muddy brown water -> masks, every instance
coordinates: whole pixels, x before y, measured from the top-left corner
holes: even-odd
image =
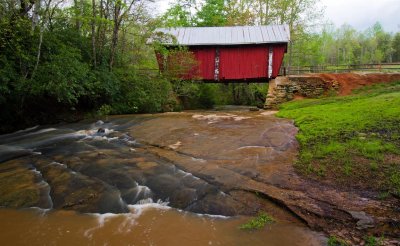
[[[321,239],[319,234],[311,232],[306,228],[284,223],[278,223],[257,231],[244,231],[237,228],[247,220],[239,217],[225,218],[214,218],[209,216],[186,213],[169,208],[148,207],[139,212],[134,210],[129,214],[107,214],[103,215],[83,214],[78,214],[68,211],[57,211],[43,214],[39,211],[0,210],[2,220],[1,224],[0,241],[3,245],[321,245]]]
[[[324,236],[307,228],[302,220],[283,205],[257,192],[259,184],[277,187],[276,196],[287,186],[296,185],[296,178],[291,166],[297,152],[295,137],[297,130],[289,120],[276,118],[269,112],[251,112],[236,109],[228,111],[199,111],[150,115],[116,116],[94,121],[87,120],[79,123],[34,127],[10,134],[0,136],[0,207],[0,245],[256,245],[320,245],[326,242]],[[261,211],[270,214],[276,221],[259,231],[242,231],[239,226]]]

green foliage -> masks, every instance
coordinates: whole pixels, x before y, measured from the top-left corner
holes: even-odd
[[[384,30],[380,23],[376,23],[371,27],[364,31],[358,31],[351,26],[346,24],[336,28],[330,24],[325,26],[321,32],[313,33],[309,33],[305,32],[298,36],[293,45],[292,54],[288,54],[294,58],[292,66],[303,66],[334,65],[365,64],[400,61],[399,51],[400,38],[399,34],[394,35]]]
[[[110,115],[112,111],[112,107],[109,105],[105,104],[103,105],[99,108],[97,112],[99,116],[100,115],[101,116]]]
[[[330,236],[328,239],[327,245],[330,246],[347,246],[348,244],[343,241],[344,240],[339,239],[334,236]]]
[[[0,113],[0,132],[12,130],[34,124],[47,124],[69,119],[76,120],[75,115],[84,115],[83,112],[96,112],[104,115],[121,113],[154,112],[168,111],[178,107],[169,80],[159,76],[153,47],[146,44],[157,23],[146,10],[144,3],[136,4],[128,11],[129,6],[119,1],[112,1],[96,4],[93,16],[91,1],[83,1],[83,6],[74,5],[42,5],[40,9],[29,14],[17,14],[23,12],[19,5],[8,5],[0,2],[0,89],[0,105],[3,109]],[[117,39],[113,39],[115,31],[118,31]],[[121,23],[116,26],[115,17]],[[35,13],[39,15],[36,22],[34,17]],[[112,68],[110,61],[114,60]],[[27,6],[34,8],[38,6]]]
[[[164,107],[171,103],[172,90],[171,85],[166,79],[157,76],[155,77],[151,76],[147,77],[137,76],[133,70],[123,69],[116,71],[120,81],[120,92],[116,97],[112,105],[113,110],[112,111],[113,114],[120,114],[152,112],[152,113],[164,111]]]
[[[365,243],[365,245],[370,246],[377,246],[382,245],[383,237],[379,238],[379,239],[373,236],[366,236],[364,237]],[[349,245],[349,244],[342,240],[334,236],[330,236],[328,239],[327,245],[330,246],[345,246]]]
[[[7,99],[7,97],[10,93],[11,92],[10,83],[11,83],[17,79],[17,74],[12,65],[10,61],[4,55],[0,55],[0,104],[5,103]]]
[[[89,71],[89,67],[87,63],[82,62],[80,51],[72,47],[69,47],[61,44],[57,46],[58,49],[49,54],[46,60],[38,67],[37,71],[31,81],[29,81],[26,87],[32,95],[41,97],[47,95],[55,98],[59,102],[74,105],[78,103],[78,98],[85,94],[85,84],[87,81]]]
[[[398,125],[400,121],[400,83],[396,82],[388,84],[376,85],[359,90],[356,95],[344,97],[333,97],[318,99],[314,99],[291,102],[282,105],[278,116],[282,117],[293,118],[300,130],[297,136],[301,149],[299,160],[296,164],[296,168],[301,172],[308,175],[322,176],[326,179],[332,179],[336,182],[344,182],[351,185],[358,182],[373,189],[392,190],[393,192],[400,191],[400,167],[385,157],[391,156],[400,156],[400,138]]]
[[[108,69],[102,68],[98,68],[98,69],[90,71],[87,78],[86,82],[84,83],[85,89],[85,93],[82,99],[86,101],[90,102],[96,107],[101,104],[108,103],[112,101],[116,96],[120,90],[120,83],[119,79],[116,74]]]
[[[171,6],[161,17],[162,24],[166,27],[176,27],[199,26],[224,26],[227,22],[228,17],[225,5],[225,0],[207,0],[200,4],[196,4],[196,2],[188,0],[189,1],[180,1],[174,2]],[[195,14],[191,15],[194,10]]]
[[[203,106],[205,108],[211,108],[215,105],[216,101],[216,90],[214,89],[215,85],[206,84],[202,84],[200,87],[199,96],[199,104]]]
[[[163,15],[161,18],[164,26],[167,27],[187,27],[191,25],[190,14],[190,12],[181,5],[176,3],[170,7]]]
[[[373,236],[367,236],[363,239],[365,240],[365,245],[368,246],[378,246],[382,245],[383,237],[379,239]]]
[[[384,200],[390,196],[390,193],[385,191],[386,192],[380,192],[378,195],[378,199],[380,200]]]
[[[246,223],[241,225],[240,228],[241,229],[247,230],[260,229],[264,227],[265,225],[270,224],[274,222],[274,219],[270,216],[267,214],[263,212],[260,212],[258,216],[250,220]]]
[[[203,108],[211,108],[215,105],[245,105],[262,107],[264,103],[268,84],[251,84],[247,85],[229,84],[228,85],[222,84],[215,84],[199,83],[179,80],[172,82],[175,94],[177,95],[183,103],[184,107],[188,109]]]
[[[400,62],[400,32],[397,32],[394,37],[392,42],[393,52],[393,62]]]
[[[223,26],[226,24],[227,20],[227,16],[224,5],[225,5],[225,1],[223,0],[205,0],[205,1],[200,10],[197,12],[196,17],[196,25],[199,26]]]
[[[33,0],[26,2],[26,9],[22,9],[20,4],[0,3],[0,108],[0,132],[35,124],[56,122],[60,120],[60,114],[73,115],[79,112],[97,112],[104,114],[171,111],[186,108],[210,108],[217,104],[231,104],[261,106],[265,102],[266,85],[257,84],[243,85],[208,85],[182,80],[182,75],[196,67],[192,54],[183,49],[170,50],[156,42],[152,45],[147,44],[148,38],[153,36],[154,29],[161,25],[168,27],[183,26],[213,26],[288,23],[292,33],[293,46],[289,50],[292,61],[301,65],[314,65],[324,63],[380,62],[398,59],[399,33],[394,38],[384,31],[383,27],[378,23],[365,32],[359,32],[347,25],[335,30],[326,28],[321,35],[310,33],[306,26],[316,19],[318,0],[251,1],[247,0],[241,1],[207,0],[202,2],[190,0],[176,1],[162,17],[154,18],[143,1],[135,1],[130,9],[128,3],[112,0],[97,4],[92,12],[92,1],[84,1],[82,6],[75,2],[70,5],[55,4],[43,5],[36,12]],[[158,65],[154,55],[154,48],[165,55],[175,52],[182,55],[175,63],[174,74],[158,74]],[[382,159],[382,152],[395,147],[387,146],[382,150],[375,146],[381,142],[368,142],[364,146],[349,142],[348,145],[377,163]],[[347,151],[337,150],[333,142],[329,148],[315,153],[322,158],[332,152],[345,155]],[[312,168],[324,176],[324,166]],[[308,159],[310,164],[313,160],[308,154],[302,154],[300,159]],[[309,135],[299,135],[300,142],[309,140]],[[400,136],[396,133],[390,135],[391,140]],[[376,164],[370,163],[371,169],[376,169]],[[320,134],[316,128],[312,134]],[[297,119],[306,123],[308,119]]]
[[[395,194],[399,196],[400,194],[400,170],[396,170],[394,167],[390,176],[390,183],[394,194]]]
[[[252,84],[231,85],[235,88],[235,89],[234,104],[243,105],[248,105],[257,106],[262,108],[264,104],[266,99],[266,95],[268,91],[268,85],[267,83],[263,84],[259,83],[254,83]]]

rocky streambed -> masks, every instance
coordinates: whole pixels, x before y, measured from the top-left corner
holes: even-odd
[[[194,214],[205,214],[235,217],[256,215],[261,210],[274,217],[278,224],[291,225],[287,235],[296,231],[292,228],[302,228],[301,235],[309,235],[297,245],[322,244],[326,241],[321,236],[305,228],[346,238],[350,243],[362,243],[366,234],[384,234],[387,244],[398,244],[400,217],[398,201],[382,202],[358,191],[343,191],[298,177],[292,167],[299,149],[295,138],[297,130],[292,121],[275,117],[271,111],[250,112],[249,111],[199,111],[150,115],[120,116],[110,117],[94,122],[89,120],[74,124],[35,127],[0,137],[0,206],[17,209],[36,207],[50,211],[72,210],[81,214],[131,214],[133,206],[148,204],[166,204],[177,211],[185,211]],[[171,217],[178,218],[183,215],[177,213]],[[181,228],[190,230],[186,224]]]

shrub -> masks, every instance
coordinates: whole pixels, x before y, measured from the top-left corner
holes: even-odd
[[[245,230],[252,229],[259,229],[263,228],[266,224],[270,224],[274,222],[274,219],[270,216],[263,212],[261,212],[257,217],[250,220],[246,223],[241,225],[240,228],[241,229],[247,229]]]

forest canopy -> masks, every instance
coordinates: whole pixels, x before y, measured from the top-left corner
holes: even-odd
[[[284,66],[297,66],[331,64],[352,64],[394,62],[400,62],[400,33],[389,33],[378,23],[366,30],[359,31],[346,24],[338,28],[324,22],[322,18],[323,9],[318,0],[233,0],[175,1],[163,14],[155,15],[152,1],[122,0],[5,0],[0,2],[0,116],[0,132],[5,132],[32,125],[78,120],[93,114],[117,114],[171,111],[187,108],[206,108],[218,104],[262,105],[266,92],[266,84],[231,84],[227,85],[203,84],[192,81],[183,81],[173,76],[159,73],[153,46],[147,42],[157,27],[257,25],[278,24],[288,23],[292,38]]]

